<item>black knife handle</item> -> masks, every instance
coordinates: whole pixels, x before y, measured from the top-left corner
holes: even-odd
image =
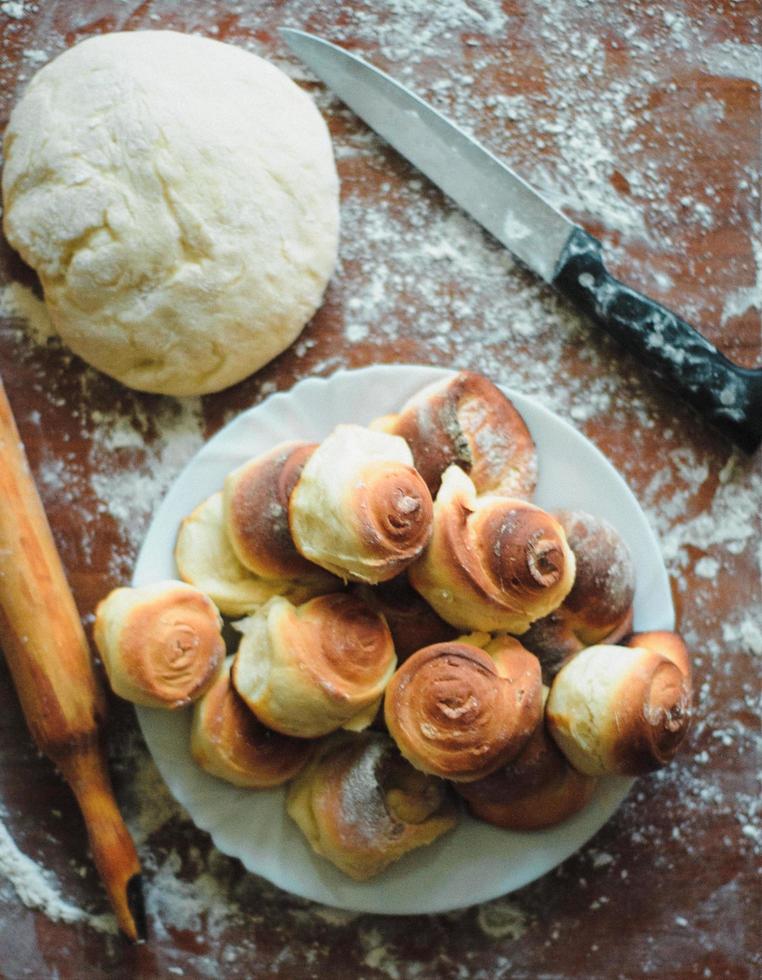
[[[746,452],[753,452],[762,440],[762,369],[745,369],[731,362],[691,326],[665,307],[621,283],[607,271],[601,257],[601,242],[580,228],[572,232],[559,261],[553,283],[556,288],[630,350],[660,378]]]

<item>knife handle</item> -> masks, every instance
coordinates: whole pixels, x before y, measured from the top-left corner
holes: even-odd
[[[602,259],[602,244],[582,228],[574,228],[559,261],[553,283],[556,288],[624,345],[659,377],[746,452],[752,453],[762,440],[762,369],[746,369],[732,363],[696,330],[670,310],[618,281],[606,269]]]

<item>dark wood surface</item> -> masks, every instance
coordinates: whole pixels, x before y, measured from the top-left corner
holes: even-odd
[[[472,368],[531,394],[579,427],[624,475],[660,536],[680,622],[695,661],[697,718],[683,756],[667,770],[639,781],[623,806],[586,847],[544,878],[491,903],[420,920],[339,913],[285,894],[215,850],[166,792],[143,745],[131,707],[111,699],[109,748],[116,790],[143,859],[151,941],[131,948],[115,936],[105,899],[88,857],[85,832],[70,793],[29,739],[6,668],[0,665],[0,971],[6,978],[193,977],[473,978],[752,977],[760,975],[759,701],[762,648],[762,457],[738,454],[460,213],[312,79],[277,39],[278,26],[304,27],[362,53],[450,114],[604,241],[610,267],[620,278],[678,310],[727,355],[748,366],[760,366],[760,6],[757,2],[705,0],[607,4],[576,0],[528,3],[468,0],[369,2],[25,2],[0,2],[0,127],[35,69],[89,33],[167,27],[217,37],[271,59],[313,93],[331,128],[343,190],[341,260],[322,308],[293,347],[253,377],[221,394],[182,401],[130,392],[88,368],[54,341],[40,342],[18,314],[10,282],[36,289],[34,274],[3,243],[0,270],[0,368],[81,614],[89,627],[97,600],[128,580],[142,535],[169,482],[201,444],[237,413],[305,377],[373,363],[414,362]]]

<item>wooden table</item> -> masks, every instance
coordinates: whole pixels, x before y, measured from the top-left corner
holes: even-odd
[[[112,700],[109,745],[117,792],[143,861],[152,940],[131,949],[114,934],[106,903],[88,858],[83,826],[68,790],[31,745],[4,665],[0,674],[0,975],[7,978],[194,977],[470,978],[747,977],[760,976],[759,788],[757,784],[762,613],[760,514],[762,459],[737,453],[504,251],[361,124],[290,56],[276,33],[282,24],[307,28],[367,56],[455,118],[604,241],[613,272],[682,313],[726,354],[748,366],[760,365],[760,6],[745,0],[675,0],[602,4],[580,0],[401,2],[150,2],[0,1],[0,124],[4,126],[18,91],[44,62],[90,33],[167,27],[217,37],[271,59],[313,93],[332,130],[342,184],[341,260],[322,308],[294,346],[256,375],[223,394],[179,401],[128,391],[83,365],[54,341],[39,341],[19,314],[20,304],[33,304],[34,274],[4,245],[0,368],[83,617],[90,626],[95,604],[110,588],[128,581],[142,535],[168,484],[200,445],[238,412],[312,374],[328,375],[338,368],[399,361],[472,368],[536,397],[586,434],[625,476],[661,538],[682,631],[693,653],[697,672],[696,719],[684,756],[666,771],[641,780],[619,811],[585,848],[540,880],[491,903],[420,920],[339,913],[284,894],[217,851],[168,795],[142,743],[131,707]]]

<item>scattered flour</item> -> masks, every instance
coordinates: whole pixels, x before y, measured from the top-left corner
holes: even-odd
[[[96,930],[111,933],[117,933],[116,919],[110,915],[91,915],[66,900],[62,895],[51,873],[45,871],[35,862],[20,851],[4,823],[0,820],[0,875],[11,883],[21,901],[29,908],[41,910],[50,920],[71,923],[86,923]]]
[[[741,719],[760,714],[752,668],[762,654],[762,473],[759,463],[729,452],[726,460],[686,448],[666,409],[655,408],[650,387],[603,342],[591,343],[588,329],[565,304],[365,129],[283,47],[275,63],[313,92],[333,128],[342,184],[341,263],[329,296],[345,340],[403,349],[410,331],[435,363],[452,348],[452,323],[458,323],[458,363],[539,397],[593,436],[599,423],[627,433],[632,451],[619,461],[661,537],[665,560],[682,602],[682,628],[699,666],[694,756],[643,783],[616,817],[631,853],[663,872],[663,852],[697,858],[693,843],[710,811],[736,861],[746,859],[759,844],[759,801],[729,763],[758,749],[755,734]],[[612,271],[701,323],[721,324],[724,339],[733,337],[733,319],[758,312],[762,298],[762,251],[759,221],[759,158],[731,160],[718,178],[738,190],[726,214],[713,187],[693,180],[682,132],[658,108],[679,106],[710,152],[725,160],[732,107],[714,95],[710,76],[760,82],[759,49],[727,40],[714,15],[696,19],[651,3],[653,31],[645,37],[638,4],[617,4],[617,16],[586,0],[538,0],[521,17],[499,0],[358,1],[336,18],[329,34],[395,74],[479,139],[602,239]],[[154,400],[126,393],[114,407],[98,401],[99,379],[87,369],[71,411],[80,422],[89,478],[79,459],[42,452],[38,474],[43,493],[71,509],[76,518],[84,569],[105,524],[116,537],[111,575],[115,583],[126,580],[152,514],[177,472],[204,442],[206,424],[203,400]],[[201,930],[218,939],[260,916],[268,886],[259,881],[248,900],[227,878],[215,852],[193,864],[177,851],[153,850],[168,824],[189,825],[139,744],[128,746],[120,763],[131,770],[124,811],[146,863],[148,908],[160,938]],[[21,851],[0,824],[0,870],[24,903],[53,919],[113,932],[113,919],[91,916],[65,900],[52,876]],[[359,927],[351,913],[296,905],[281,929],[318,923],[329,936],[353,935],[369,974],[402,977],[397,951],[405,944],[389,927]],[[39,5],[40,26],[24,43],[20,82],[67,44],[49,6],[1,0],[11,35]],[[606,915],[608,877],[625,874],[615,836],[585,851],[580,893],[595,915]],[[519,940],[534,925],[523,897],[484,904],[475,912],[477,925],[494,946]],[[25,324],[33,344],[57,344],[43,303],[27,288],[11,282],[0,290],[0,315]],[[684,240],[707,243],[724,228],[747,250],[726,289],[722,267],[708,271],[681,263]],[[173,27],[221,35],[216,24],[200,23],[178,5],[157,0],[152,4],[120,4],[110,29],[152,27],[171,14]],[[232,0],[225,11],[234,27],[229,39],[268,57],[274,50],[258,38],[278,26],[283,12]],[[730,703],[718,703],[712,678],[738,657],[750,657],[750,680]],[[300,347],[306,372],[324,374],[347,363],[308,336]],[[649,477],[639,468],[640,430],[662,432],[664,459]],[[738,584],[739,602],[720,625],[712,616],[711,593],[718,579]],[[217,961],[198,956],[194,975],[217,977],[248,949],[227,944]],[[61,378],[47,376],[39,404],[66,405],[64,354]],[[93,16],[90,2],[66,3],[70,26],[84,34]],[[320,21],[322,0],[305,0],[291,26]],[[546,945],[561,948],[569,922],[545,920]],[[693,912],[671,909],[666,929],[689,932]],[[390,175],[378,194],[369,195],[367,173]],[[662,825],[649,825],[646,804],[657,795]],[[542,58],[527,58],[525,31],[539,39]],[[431,976],[431,964],[407,963],[405,976]],[[264,377],[252,397],[265,397],[275,386]],[[511,976],[511,964],[495,957],[500,976]],[[672,78],[681,74],[692,81],[679,91]],[[10,109],[11,90],[0,94],[0,107]],[[610,60],[619,59],[621,71],[609,72]]]
[[[31,289],[16,282],[11,282],[4,286],[0,292],[0,316],[22,320],[30,336],[38,343],[43,343],[49,338],[55,336],[56,332],[52,325],[44,302],[36,296]]]

